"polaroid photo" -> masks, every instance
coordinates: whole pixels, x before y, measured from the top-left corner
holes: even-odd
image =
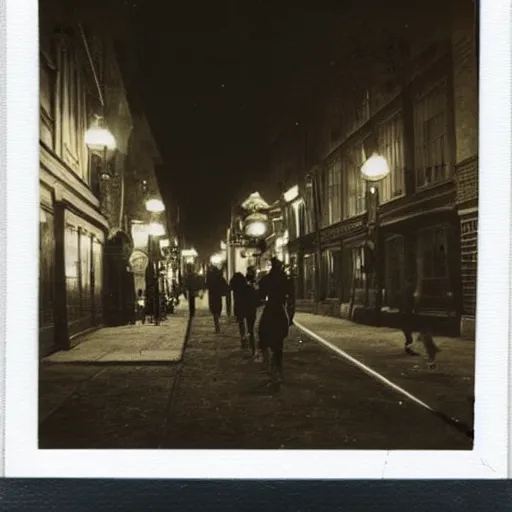
[[[2,208],[6,224],[4,291],[4,364],[3,472],[10,477],[353,479],[358,478],[504,478],[508,476],[511,175],[511,3],[471,0],[323,2],[184,2],[125,0],[6,0],[2,59],[7,69],[2,89],[7,178]]]

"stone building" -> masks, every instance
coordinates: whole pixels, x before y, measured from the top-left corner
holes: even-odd
[[[409,22],[392,31],[393,41],[376,41],[373,58],[357,57],[357,62],[347,61],[346,54],[337,56],[345,76],[334,93],[326,89],[321,97],[312,98],[297,117],[300,121],[287,120],[273,143],[273,178],[284,179],[287,187],[298,185],[299,195],[288,203],[283,196],[290,258],[296,262],[298,277],[298,308],[370,323],[397,325],[401,290],[408,278],[416,283],[422,320],[436,331],[473,337],[476,292],[477,178],[477,70],[474,7],[472,1],[458,0],[446,7],[434,21],[422,16],[417,25]],[[380,183],[371,187],[362,179],[361,166],[375,152],[382,154],[389,162],[390,174]],[[386,46],[386,53],[378,54],[378,45]]]
[[[40,274],[39,282],[40,356],[72,346],[78,334],[106,323],[106,304],[122,318],[121,310],[128,312],[129,304],[116,304],[124,294],[125,274],[112,282],[113,268],[126,268],[133,244],[126,227],[128,185],[126,176],[132,133],[137,121],[133,119],[113,40],[109,32],[92,28],[75,17],[67,21],[54,9],[41,10],[40,23]],[[97,115],[115,138],[116,150],[99,150],[85,144],[85,132],[93,125]]]

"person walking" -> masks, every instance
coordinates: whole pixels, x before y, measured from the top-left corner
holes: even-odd
[[[288,334],[289,326],[289,319],[286,308],[289,287],[288,286],[287,277],[283,269],[282,262],[275,257],[271,259],[271,269],[269,273],[262,278],[259,284],[259,293],[261,300],[267,300],[260,320],[259,331],[260,347],[263,352],[264,360],[268,360],[268,353],[270,350],[270,363],[273,380],[276,379],[276,383],[281,383],[283,379],[283,352],[284,340]]]
[[[218,268],[212,267],[208,273],[207,279],[207,283],[209,306],[210,311],[213,317],[216,334],[220,332],[220,324],[219,320],[222,310],[222,297],[228,293],[229,287],[225,279]]]
[[[415,326],[415,313],[416,309],[415,288],[415,283],[410,277],[402,291],[401,304],[401,328],[405,338],[404,349],[406,354],[414,356],[419,355],[411,347],[413,340],[413,333]]]
[[[242,349],[247,349],[247,332],[246,325],[248,294],[249,290],[247,280],[241,272],[235,272],[229,283],[229,287],[233,294],[234,304],[234,313],[239,329]]]
[[[246,311],[245,312],[246,316],[245,318],[247,326],[247,332],[253,359],[256,355],[256,342],[254,332],[255,323],[256,321],[257,309],[260,303],[258,292],[256,289],[256,269],[252,266],[247,269],[246,277],[247,289]]]
[[[186,270],[187,270],[185,281],[185,287],[187,292],[187,296],[189,305],[189,316],[194,318],[196,309],[195,305],[197,281],[192,264],[187,264]]]

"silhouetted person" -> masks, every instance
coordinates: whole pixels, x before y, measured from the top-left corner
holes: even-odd
[[[258,292],[256,289],[256,272],[254,267],[249,267],[246,274],[247,290],[246,317],[247,331],[253,358],[256,354],[256,347],[254,331],[255,321],[256,321],[257,309],[260,303]]]
[[[401,303],[401,327],[405,337],[404,351],[409,355],[418,355],[411,347],[413,340],[413,333],[415,325],[415,313],[416,309],[415,298],[415,284],[413,280],[409,278],[402,292]]]
[[[212,267],[208,273],[207,278],[207,283],[209,304],[209,308],[214,320],[215,332],[220,333],[220,325],[219,320],[222,310],[222,297],[228,293],[229,288],[227,283],[218,268]]]
[[[273,369],[277,371],[278,379],[282,381],[283,351],[284,338],[288,335],[289,324],[289,320],[286,308],[288,293],[288,286],[287,277],[282,266],[282,262],[276,258],[272,258],[270,272],[262,278],[259,284],[259,293],[262,300],[266,300],[265,307],[260,322],[259,331],[260,348],[262,351],[265,360],[270,349],[271,355],[271,364]]]
[[[234,314],[238,324],[241,342],[241,348],[243,349],[247,348],[247,340],[246,323],[248,295],[248,284],[244,275],[240,272],[235,272],[229,283],[229,289],[233,292],[234,306]]]
[[[195,316],[195,301],[196,297],[197,281],[192,265],[188,264],[187,267],[187,273],[185,279],[185,286],[187,293],[188,300],[189,306],[189,313],[190,317]]]

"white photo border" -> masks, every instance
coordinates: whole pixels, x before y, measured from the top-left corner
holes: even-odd
[[[511,0],[481,0],[481,14],[479,181],[480,212],[479,219],[478,306],[476,360],[475,444],[473,451],[286,451],[98,450],[39,450],[37,444],[38,422],[38,337],[37,314],[39,166],[38,131],[39,121],[38,58],[38,5],[36,0],[6,0],[7,23],[7,202],[6,206],[8,243],[1,245],[7,256],[6,344],[5,429],[5,475],[11,477],[222,478],[274,479],[445,478],[506,478],[508,473],[509,393],[509,339],[511,264],[511,100]]]

